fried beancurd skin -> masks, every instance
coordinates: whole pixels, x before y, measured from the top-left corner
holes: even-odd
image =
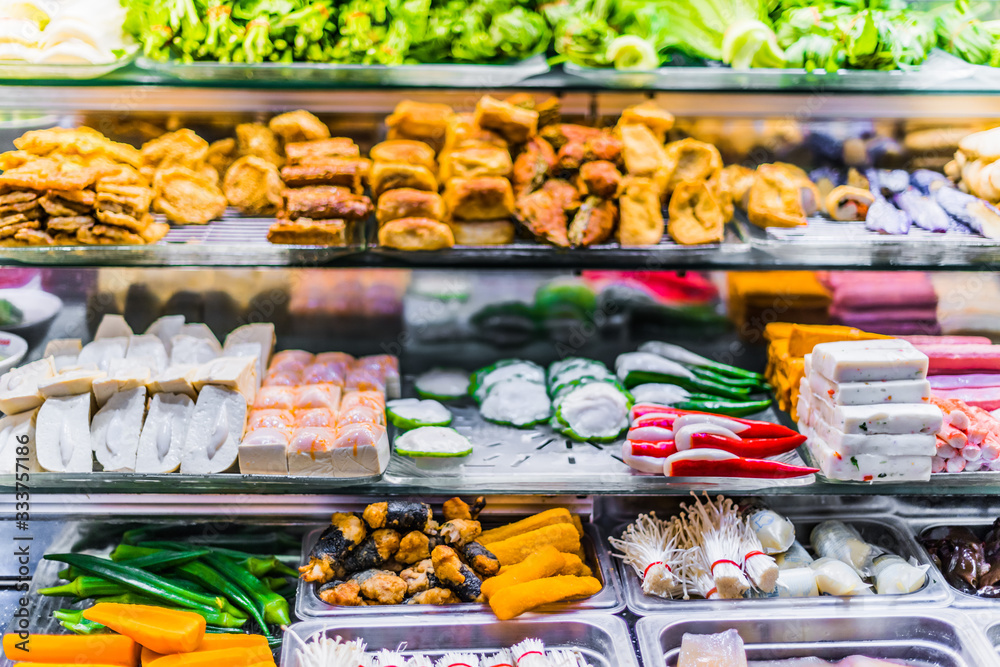
[[[435,587],[415,594],[406,600],[406,604],[418,604],[439,605],[460,603],[462,601],[450,590],[445,588]]]
[[[572,523],[572,519],[568,510],[564,508],[554,508],[531,516],[519,521],[493,529],[484,531],[477,540],[485,545],[529,532],[545,526],[561,523]]]
[[[554,547],[549,546],[539,550],[520,563],[505,567],[502,573],[483,582],[482,591],[488,600],[503,588],[560,574],[566,563],[567,556],[561,553]]]
[[[474,571],[483,576],[488,577],[496,575],[500,568],[500,563],[496,556],[480,543],[473,541],[465,545],[462,550],[462,554],[465,559],[470,565]]]
[[[425,530],[432,518],[432,511],[430,506],[425,503],[410,501],[389,501],[371,504],[363,511],[363,517],[370,527],[374,529],[390,527],[402,531]]]
[[[332,581],[320,586],[317,590],[317,594],[320,599],[328,604],[339,606],[362,606],[364,603],[360,596],[360,585],[355,581]]]
[[[430,537],[419,531],[412,531],[403,536],[400,542],[398,550],[395,557],[399,561],[406,564],[412,564],[430,558],[430,551],[432,547]]]
[[[481,580],[469,567],[464,564],[452,548],[444,545],[436,546],[432,553],[432,561],[436,577],[455,593],[465,602],[483,602],[484,598],[481,589]]]
[[[310,560],[308,564],[299,568],[301,579],[310,582],[326,582],[335,579],[338,573],[344,574],[343,558],[353,549],[365,539],[366,532],[363,522],[353,513],[334,513],[331,518],[331,526],[324,530],[310,554]]]
[[[379,529],[371,533],[359,546],[349,553],[343,564],[348,572],[357,572],[381,567],[395,555],[400,545],[400,534],[392,529]]]
[[[518,563],[545,546],[553,546],[561,552],[568,553],[576,553],[580,548],[580,536],[572,524],[563,523],[546,526],[542,528],[498,542],[489,543],[489,549],[499,560],[502,565],[509,565]]]
[[[470,519],[454,519],[443,524],[440,529],[439,533],[446,543],[453,546],[462,547],[476,539],[482,532],[481,524],[477,521],[473,521]]]
[[[543,605],[563,601],[569,599],[594,595],[602,589],[600,581],[592,577],[555,576],[514,585],[499,590],[488,602],[499,620],[508,620]]]
[[[350,578],[360,585],[361,594],[368,600],[382,604],[400,604],[406,596],[407,584],[402,578],[391,571],[372,569],[354,575]]]

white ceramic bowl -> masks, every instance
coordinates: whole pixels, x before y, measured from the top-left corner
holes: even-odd
[[[44,339],[52,322],[62,307],[62,300],[56,296],[38,289],[16,288],[0,289],[0,298],[8,301],[23,312],[23,320],[20,324],[7,326],[0,326],[0,332],[16,333],[26,338],[31,345]]]
[[[22,361],[28,350],[28,343],[22,338],[14,334],[4,332],[0,332],[0,374],[4,373],[18,365]]]

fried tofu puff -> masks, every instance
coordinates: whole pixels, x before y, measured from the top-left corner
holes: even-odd
[[[343,560],[349,552],[362,542],[366,536],[365,526],[360,517],[352,513],[334,513],[331,518],[331,524],[322,534],[310,554],[310,560],[308,564],[299,568],[301,579],[310,582],[328,582],[344,575],[346,571],[343,565]]]

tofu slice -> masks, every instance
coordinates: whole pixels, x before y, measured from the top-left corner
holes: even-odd
[[[247,402],[245,397],[237,391],[214,385],[206,385],[200,391],[185,437],[185,443],[181,459],[181,472],[185,474],[206,474],[226,471],[236,463],[247,414]]]
[[[262,349],[260,344],[256,342],[249,342],[245,343],[238,343],[230,345],[224,348],[224,352],[225,356],[240,357],[247,357],[255,359],[255,370],[257,378],[257,388],[259,389],[262,380],[264,376],[263,372],[264,368],[260,365],[261,351]]]
[[[930,404],[891,404],[860,406],[835,406],[827,399],[814,391],[809,401],[813,414],[812,418],[819,417],[826,421],[831,427],[847,434],[865,435],[882,434],[898,435],[911,434],[936,434],[942,425],[943,419],[940,409]]]
[[[40,471],[37,460],[36,449],[35,421],[39,410],[35,409],[0,419],[0,474],[12,474],[20,472],[36,472]]]
[[[166,393],[171,394],[183,394],[193,400],[197,398],[197,393],[194,388],[193,381],[200,366],[193,364],[172,365],[155,377],[151,378],[147,388],[150,394]]]
[[[45,398],[77,395],[92,392],[93,383],[107,377],[107,373],[102,371],[82,368],[78,368],[70,370],[64,370],[51,377],[38,382],[38,388]]]
[[[133,331],[122,315],[108,314],[102,318],[94,337],[94,341],[110,338],[115,338],[122,337],[127,338],[133,336]]]
[[[810,369],[834,382],[863,382],[926,379],[929,361],[927,356],[905,341],[894,339],[824,343],[815,346],[811,355]]]
[[[92,451],[90,436],[90,421],[92,406],[92,397],[90,393],[72,396],[47,399],[38,412],[36,423],[36,449],[38,464],[41,469],[50,472],[93,472]]]
[[[198,337],[181,334],[173,337],[170,358],[170,365],[187,364],[200,364],[209,362],[219,357],[222,352],[216,341]]]
[[[288,475],[292,475],[316,477],[337,477],[331,454],[336,442],[336,433],[332,428],[308,427],[296,429],[287,448]]]
[[[138,335],[130,337],[128,347],[125,357],[126,361],[132,361],[143,364],[149,367],[151,374],[155,375],[167,368],[169,364],[167,352],[165,347],[158,337],[151,335]]]
[[[178,335],[185,335],[203,339],[209,342],[221,355],[222,346],[217,337],[207,325],[203,323],[187,323],[181,329]]]
[[[124,360],[128,346],[128,337],[113,337],[93,341],[82,348],[77,360],[78,365],[84,367],[90,367],[107,372],[112,361]]]
[[[839,454],[807,426],[803,433],[809,437],[806,445],[825,477],[833,480],[867,482],[920,481],[930,481],[932,456],[894,456],[863,454],[844,457]]]
[[[259,360],[258,369],[266,369],[275,347],[275,329],[273,323],[255,323],[241,326],[230,332],[225,341],[225,351],[236,345],[246,343],[256,343],[260,344]]]
[[[146,330],[145,335],[152,335],[156,336],[160,339],[169,355],[171,351],[172,341],[173,337],[180,334],[181,330],[185,324],[185,317],[182,315],[167,315],[159,318],[150,325]]]
[[[57,371],[61,371],[68,367],[76,365],[79,354],[82,349],[82,343],[81,339],[54,339],[47,343],[43,356],[48,357],[50,356],[54,358],[54,363]]]
[[[275,428],[262,428],[246,434],[239,446],[239,458],[240,472],[244,474],[258,474],[285,475],[289,474],[287,451],[290,439],[289,431]]]
[[[39,407],[45,399],[37,384],[56,375],[56,371],[53,356],[44,358],[13,369],[0,376],[0,411],[7,415],[13,415]]]
[[[381,426],[366,424],[355,424],[338,429],[337,440],[331,454],[331,461],[337,477],[364,477],[382,474],[388,466],[390,455],[390,447],[386,429]]]
[[[98,407],[103,407],[113,394],[141,387],[145,388],[150,380],[150,372],[148,367],[134,362],[127,361],[123,359],[111,363],[107,377],[94,381],[92,388]]]
[[[194,401],[187,395],[171,393],[160,393],[153,396],[149,403],[149,409],[139,439],[135,469],[136,473],[168,473],[179,470],[187,432],[195,407]]]
[[[139,441],[145,415],[146,401],[146,386],[141,386],[113,394],[93,418],[90,430],[91,444],[97,460],[103,467],[104,471],[117,472],[135,472]]]
[[[812,390],[827,398],[835,405],[855,406],[860,405],[874,405],[890,403],[929,403],[931,392],[930,383],[926,380],[903,380],[872,382],[833,382],[814,371],[808,377]]]
[[[231,389],[240,393],[244,396],[248,405],[253,405],[257,386],[256,369],[256,360],[248,357],[232,357],[224,356],[199,366],[193,382],[195,390],[200,393],[205,385],[214,385]]]

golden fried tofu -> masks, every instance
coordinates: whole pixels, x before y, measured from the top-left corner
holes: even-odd
[[[749,221],[760,227],[793,227],[807,224],[806,211],[803,205],[801,184],[786,170],[774,165],[767,164],[758,167],[748,197],[747,212]]]
[[[0,194],[18,190],[53,190],[71,191],[86,189],[94,182],[96,175],[94,170],[71,161],[48,158],[37,158],[18,167],[4,171],[0,176]]]
[[[280,148],[277,137],[267,126],[257,123],[242,123],[235,127],[237,155],[241,157],[251,155],[258,157],[281,167],[284,163],[284,158],[280,152]]]
[[[496,99],[486,94],[476,103],[475,120],[480,127],[496,131],[510,144],[522,144],[526,142],[537,134],[539,114],[535,111],[523,108]]]
[[[579,177],[580,189],[586,194],[593,195],[603,198],[611,198],[615,197],[622,180],[622,176],[615,165],[608,161],[594,161],[585,163],[580,168]]]
[[[309,186],[303,188],[289,189],[284,192],[286,200],[281,217],[293,220],[302,217],[316,220],[333,219],[342,219],[346,221],[366,220],[372,212],[372,204],[367,196],[353,194],[345,188],[333,186]]]
[[[489,146],[483,147],[472,146],[442,154],[439,177],[442,182],[455,178],[471,178],[483,176],[491,176],[510,177],[513,167],[513,163],[507,149]]]
[[[434,173],[437,169],[434,149],[425,142],[413,140],[388,140],[375,145],[370,149],[369,156],[376,162],[382,162],[421,165],[426,167]]]
[[[398,188],[409,188],[434,192],[438,191],[438,182],[435,176],[426,166],[413,164],[381,162],[377,161],[372,168],[370,181],[373,195],[378,199],[384,192]]]
[[[721,207],[704,180],[699,179],[679,182],[676,186],[668,207],[668,233],[675,242],[685,245],[692,245],[722,242],[724,230],[724,215]]]
[[[664,223],[660,193],[652,179],[640,177],[626,177],[623,181],[619,197],[620,217],[618,232],[618,239],[621,245],[626,247],[656,245],[661,241],[664,233]]]
[[[675,121],[673,115],[659,107],[654,101],[649,100],[638,105],[625,108],[622,113],[619,122],[619,126],[641,124],[649,128],[662,144],[665,140],[666,134],[674,125]]]
[[[176,166],[158,170],[155,175],[153,184],[156,195],[153,204],[155,210],[165,214],[170,221],[180,224],[205,224],[222,216],[227,206],[226,197],[218,187],[216,181],[185,167]]]
[[[218,174],[224,177],[229,168],[237,158],[236,149],[236,138],[228,137],[210,144],[205,159],[207,164],[215,169]]]
[[[514,199],[512,187],[508,179],[500,177],[479,177],[477,178],[453,178],[445,185],[444,198],[446,206],[453,218],[467,221],[494,220],[510,217],[514,211]]]
[[[450,118],[446,130],[446,138],[443,151],[450,151],[469,146],[489,145],[507,149],[508,145],[506,140],[496,132],[481,127],[477,124],[473,113],[457,113]]]
[[[370,159],[362,158],[331,158],[304,165],[287,165],[281,169],[280,176],[287,187],[301,187],[315,185],[332,185],[350,188],[355,194],[361,194],[368,180],[372,164]]]
[[[273,215],[283,204],[282,192],[284,188],[277,167],[272,163],[255,156],[247,155],[236,160],[226,173],[223,184],[223,190],[227,201],[242,213],[249,215]]]
[[[271,226],[268,233],[268,241],[275,244],[313,245],[328,246],[344,246],[347,242],[347,226],[343,220],[328,220],[316,221],[306,218],[301,218],[294,221],[280,219]]]
[[[87,159],[102,157],[138,168],[142,163],[139,151],[127,144],[111,141],[95,130],[87,127],[81,127],[76,129],[56,128],[29,131],[14,141],[15,147],[32,155],[56,157],[61,156],[76,156]]]
[[[339,137],[289,143],[285,145],[285,152],[287,160],[287,164],[292,165],[308,164],[323,161],[330,158],[360,158],[360,149],[350,138]]]
[[[177,166],[195,170],[199,169],[205,161],[208,154],[209,143],[200,137],[192,130],[185,128],[174,132],[167,133],[144,144],[141,150],[141,172],[149,180],[153,179],[155,172],[159,169]]]
[[[708,181],[717,177],[723,166],[721,155],[714,145],[689,138],[667,144],[665,150],[667,159],[665,166],[654,175],[664,196],[669,196],[680,182],[697,180]]]
[[[448,124],[454,112],[450,106],[444,104],[426,103],[405,100],[397,104],[393,113],[386,118],[386,124],[388,128],[388,139],[392,140],[401,139],[407,139],[425,142],[436,151],[440,150],[444,144]]]
[[[747,203],[747,198],[755,176],[755,170],[739,164],[732,164],[723,168],[719,176],[719,188],[730,196],[735,204],[745,209]]]
[[[380,225],[395,219],[406,218],[427,218],[444,222],[447,216],[447,211],[442,197],[436,192],[431,192],[407,188],[399,188],[385,192],[379,197],[376,209],[376,219]]]
[[[651,178],[667,164],[667,156],[664,146],[647,126],[640,124],[633,125],[622,125],[617,128],[622,142],[622,155],[628,175]]]
[[[816,214],[820,207],[822,198],[820,194],[819,190],[803,169],[793,164],[782,162],[775,162],[771,166],[782,171],[799,187],[802,204],[806,216],[811,216]]]
[[[330,138],[330,131],[327,125],[310,112],[303,110],[296,110],[273,117],[268,124],[269,129],[285,143],[303,142]]]
[[[477,246],[486,245],[503,245],[511,243],[515,237],[515,224],[507,218],[502,220],[467,222],[463,221],[452,221],[450,225],[457,245]]]
[[[583,202],[569,225],[567,237],[572,246],[587,246],[601,243],[610,238],[618,221],[618,208],[614,201],[594,196],[588,196]]]
[[[407,251],[430,250],[437,250],[453,247],[455,243],[454,235],[450,227],[445,223],[425,218],[401,218],[389,222],[379,228],[378,241],[381,246]]]

